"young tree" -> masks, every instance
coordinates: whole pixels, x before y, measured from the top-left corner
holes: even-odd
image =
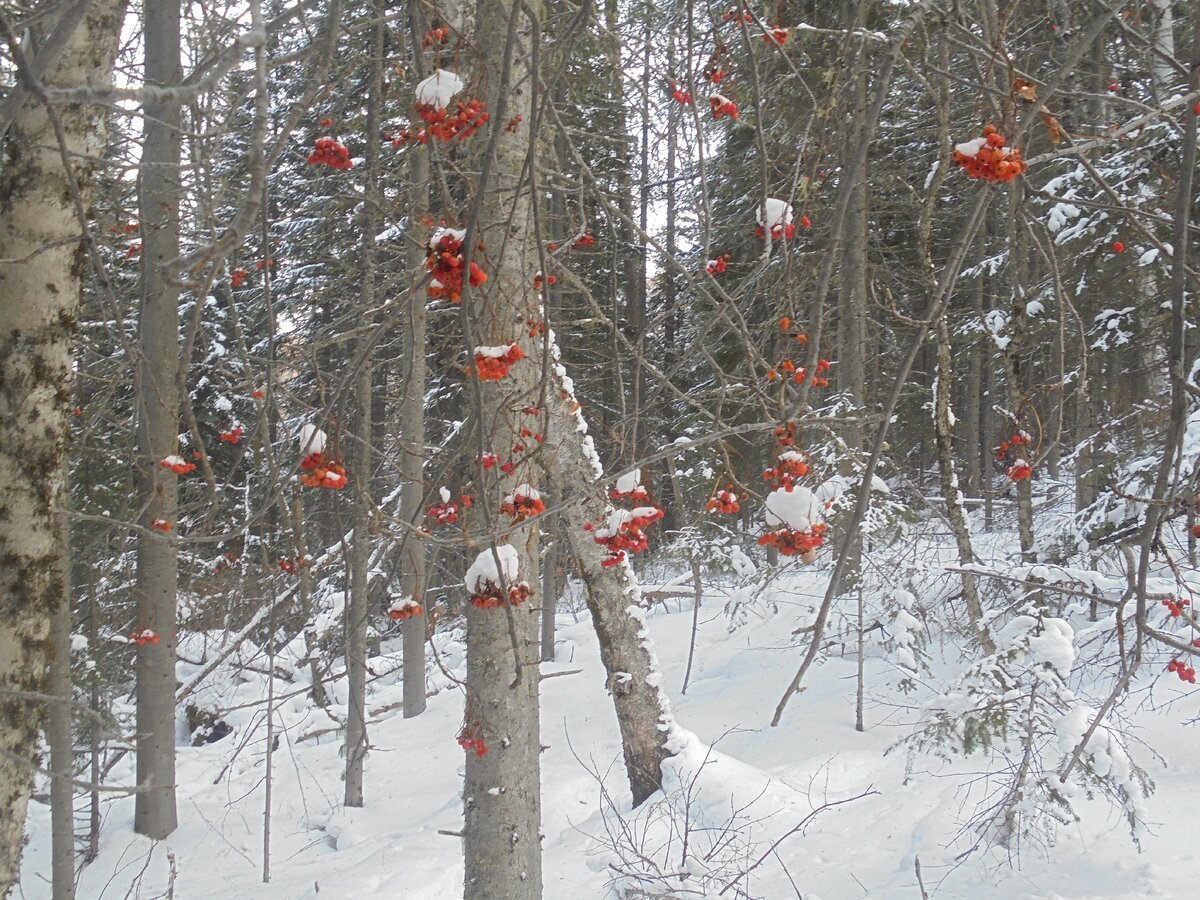
[[[142,279],[138,339],[140,357],[137,371],[139,458],[141,509],[137,562],[138,634],[154,636],[138,643],[137,682],[137,776],[142,789],[136,796],[135,830],[150,837],[162,840],[177,828],[175,797],[175,672],[177,648],[177,476],[166,460],[178,456],[180,378],[179,275],[175,268],[180,249],[179,218],[180,201],[181,111],[179,99],[160,90],[177,86],[181,78],[180,3],[174,0],[145,5],[145,83],[150,89],[144,102],[145,134],[140,175],[139,201],[142,244]]]
[[[21,82],[4,100],[5,157],[0,176],[0,404],[0,614],[6,626],[0,631],[0,896],[7,896],[17,877],[26,809],[37,759],[37,735],[41,721],[51,615],[65,589],[61,569],[66,437],[72,354],[83,277],[89,256],[80,236],[96,163],[91,149],[103,145],[104,120],[96,109],[79,103],[51,107],[43,102],[42,88],[106,87],[110,81],[125,4],[119,0],[64,5],[52,29],[38,29],[38,41],[26,44],[16,36],[22,25],[0,18]]]

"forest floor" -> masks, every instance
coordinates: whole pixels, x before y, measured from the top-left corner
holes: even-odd
[[[913,861],[918,857],[929,897],[980,900],[1196,897],[1200,847],[1184,832],[1200,783],[1200,741],[1193,726],[1200,711],[1200,692],[1184,692],[1173,676],[1145,685],[1127,708],[1138,739],[1132,753],[1157,784],[1145,807],[1149,827],[1138,853],[1121,812],[1100,799],[1079,801],[1081,821],[1059,828],[1052,846],[1027,842],[1008,850],[986,846],[960,860],[978,838],[963,826],[989,791],[984,764],[976,758],[949,763],[888,749],[912,730],[922,695],[898,690],[899,672],[884,647],[872,646],[865,658],[865,732],[855,732],[856,657],[852,643],[809,672],[804,692],[793,698],[779,727],[769,727],[772,712],[802,653],[792,646],[792,628],[809,620],[826,575],[812,568],[775,586],[776,610],[730,633],[720,587],[705,594],[692,681],[686,696],[680,695],[692,621],[689,598],[658,607],[649,620],[678,723],[695,737],[668,772],[668,797],[630,814],[615,718],[586,614],[560,615],[556,663],[544,665],[542,689],[544,898],[596,900],[607,897],[616,856],[610,834],[625,834],[626,860],[637,858],[631,844],[669,869],[681,868],[683,808],[687,808],[691,884],[707,870],[715,887],[670,896],[716,898],[727,875],[754,865],[748,896],[767,899],[921,898]],[[301,695],[276,700],[281,740],[273,756],[270,884],[262,883],[266,746],[262,706],[266,680],[245,671],[210,686],[208,701],[249,705],[226,716],[236,732],[215,744],[178,749],[179,831],[158,845],[133,834],[133,798],[106,795],[100,856],[81,871],[79,897],[232,900],[236,898],[390,898],[446,900],[462,897],[461,822],[462,752],[455,739],[463,714],[461,692],[443,689],[430,699],[428,713],[408,721],[399,714],[398,662],[386,653],[374,660],[364,809],[342,808],[341,733]],[[19,897],[49,899],[49,808],[32,803]],[[942,640],[929,648],[934,668],[955,666],[958,648]],[[449,671],[462,668],[462,646],[452,633],[440,644]],[[133,783],[129,756],[110,773],[111,783]],[[296,684],[276,681],[276,698],[298,691]],[[826,809],[793,832],[816,808],[849,800]]]

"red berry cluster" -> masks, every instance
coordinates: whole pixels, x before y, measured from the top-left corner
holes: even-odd
[[[145,629],[133,632],[129,636],[129,640],[137,646],[140,647],[150,644],[158,644],[160,639],[157,633],[150,629]]]
[[[479,733],[479,726],[477,722],[472,725],[464,724],[457,736],[458,743],[464,750],[475,752],[476,756],[481,758],[487,754],[488,748],[485,741]]]
[[[648,537],[643,529],[664,516],[663,510],[655,506],[635,507],[628,514],[622,509],[610,516],[606,527],[596,529],[594,539],[596,543],[606,548],[608,554],[601,562],[601,566],[606,568],[617,565],[626,559],[626,554],[637,554],[648,548]]]
[[[488,582],[486,588],[470,596],[469,600],[471,604],[477,608],[486,610],[502,608],[504,604],[504,595],[499,587]],[[510,586],[507,593],[509,605],[518,606],[531,596],[532,591],[528,583],[523,580]]]
[[[151,529],[159,532],[165,534],[169,533],[172,529],[171,523],[168,519],[156,518],[151,524]]]
[[[731,254],[727,253],[713,259],[709,260],[706,265],[706,273],[710,276],[714,276],[726,272],[728,267],[728,262],[732,259]]]
[[[428,508],[426,516],[434,521],[435,526],[442,526],[454,524],[458,521],[459,505],[451,501],[447,502],[438,502]]]
[[[394,601],[390,606],[388,610],[388,618],[394,621],[403,621],[409,618],[420,615],[424,612],[422,605],[411,598],[405,598],[407,599]]]
[[[714,94],[709,97],[709,102],[712,112],[714,121],[719,121],[726,116],[732,121],[737,121],[740,115],[736,103],[727,97],[721,94]]]
[[[710,65],[703,73],[703,77],[715,85],[719,85],[726,78],[727,74],[723,69],[715,65]]]
[[[232,272],[230,281],[231,287],[235,289],[241,287],[245,282],[247,275],[246,271],[242,268],[237,268]]]
[[[186,462],[181,458],[172,454],[160,461],[160,466],[170,470],[177,475],[184,475],[193,471],[197,468],[195,464]]]
[[[422,48],[428,48],[436,43],[439,44],[443,43],[448,39],[450,32],[448,26],[442,25],[427,31],[422,43]]]
[[[1181,599],[1177,600],[1173,598],[1162,599],[1162,605],[1166,607],[1169,611],[1171,616],[1177,618],[1181,616],[1184,609],[1190,606],[1190,601],[1186,599]]]
[[[1002,462],[1006,460],[1011,452],[1014,457],[1013,462],[1005,470],[1006,476],[1014,482],[1031,478],[1033,470],[1030,464],[1019,455],[1021,446],[1031,446],[1031,437],[1024,432],[1016,432],[1009,439],[1001,441],[994,453],[996,459]]]
[[[431,274],[426,290],[431,299],[447,298],[453,303],[461,302],[463,275],[462,232],[443,229],[434,235],[426,252],[426,268]],[[479,287],[487,281],[488,276],[474,261],[469,264],[468,282],[471,287]]]
[[[772,241],[789,240],[793,239],[797,228],[793,222],[786,225],[776,225],[772,227],[771,232]],[[758,226],[755,231],[755,235],[761,239],[765,239],[765,230],[763,226]]]
[[[706,511],[729,515],[737,514],[740,510],[739,496],[733,489],[734,485],[728,485],[726,490],[718,490],[706,504]]]
[[[780,454],[775,467],[765,469],[762,474],[762,478],[772,490],[784,489],[791,490],[798,482],[802,478],[810,472],[810,467],[798,451],[787,450]]]
[[[477,347],[475,351],[474,362],[474,370],[477,377],[482,381],[499,381],[507,375],[512,365],[525,357],[524,353],[514,341],[505,348]],[[495,350],[502,350],[502,353],[496,354]]]
[[[512,493],[505,496],[500,506],[499,510],[502,514],[510,516],[514,525],[528,518],[533,517],[545,512],[546,506],[539,493],[533,488],[525,483],[517,486]]]
[[[1180,680],[1189,683],[1196,684],[1196,671],[1194,667],[1179,659],[1174,659],[1168,664],[1167,671],[1176,673]]]
[[[473,98],[466,103],[457,100],[452,112],[448,107],[440,109],[431,104],[417,104],[416,109],[419,116],[427,124],[427,129],[419,131],[414,140],[426,144],[427,135],[443,142],[448,142],[456,139],[462,141],[469,139],[490,117],[482,100]],[[407,130],[401,133],[401,138],[405,136]]]
[[[235,426],[234,428],[224,431],[219,434],[219,441],[223,443],[238,444],[244,431],[243,426]]]
[[[618,479],[617,486],[609,492],[612,499],[629,503],[634,507],[630,510],[619,509],[611,512],[603,526],[598,528],[591,523],[585,523],[585,530],[595,532],[594,541],[607,549],[608,554],[601,562],[601,566],[606,568],[618,565],[626,559],[626,554],[642,553],[648,546],[648,539],[644,531],[651,523],[663,517],[663,511],[654,504],[646,487],[640,483],[640,470]]]
[[[552,274],[543,278],[543,274],[539,271],[535,275],[532,281],[533,290],[542,290],[543,284],[552,285],[556,284],[558,280],[556,276]]]
[[[306,487],[339,490],[347,486],[348,480],[344,467],[340,463],[329,460],[324,453],[312,453],[303,458],[300,464],[300,481]]]
[[[317,165],[323,165],[340,170],[347,170],[353,167],[348,149],[337,139],[330,137],[323,137],[316,139],[313,152],[308,156],[307,163]]]
[[[806,555],[812,553],[824,543],[823,535],[829,527],[823,523],[814,523],[809,531],[800,531],[783,528],[762,535],[757,542],[760,546],[774,546],[782,556]]]
[[[753,15],[748,11],[740,14],[736,9],[731,9],[723,14],[722,21],[727,23],[736,20],[740,15],[743,21],[751,24],[754,20]]]
[[[679,85],[672,84],[672,92],[673,99],[682,105],[689,106],[693,104],[693,99],[690,93],[682,89]]]
[[[778,26],[774,26],[767,30],[763,36],[763,41],[770,45],[781,46],[786,43],[789,33],[788,29]]]
[[[768,370],[767,379],[771,381],[777,380],[782,372],[784,376],[797,384],[802,384],[808,379],[808,373],[806,367],[798,367],[789,359],[783,359],[777,369]],[[817,373],[812,378],[812,385],[819,388],[828,387],[829,381],[822,375],[832,364],[828,359],[819,359],[817,367]],[[799,342],[803,343],[807,341],[807,337],[801,335],[796,338],[804,338]]]
[[[998,133],[994,125],[989,124],[983,128],[983,137],[955,146],[954,161],[972,178],[994,182],[1010,182],[1026,171],[1027,166],[1019,149],[1006,147],[1006,139]]]

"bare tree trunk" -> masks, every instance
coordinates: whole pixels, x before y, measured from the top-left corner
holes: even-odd
[[[305,654],[310,672],[311,688],[310,696],[314,704],[323,707],[329,703],[320,672],[320,651],[318,643],[312,605],[312,574],[309,565],[306,534],[304,526],[304,508],[302,491],[299,483],[294,483],[292,506],[293,529],[297,558],[294,563],[299,578],[298,597],[305,644]]]
[[[426,454],[425,415],[425,393],[427,377],[426,346],[426,304],[418,286],[414,283],[412,300],[407,304],[407,319],[403,342],[404,369],[399,428],[400,432],[399,475],[402,486],[400,515],[403,522],[414,525],[420,522],[425,491],[424,468]],[[417,716],[426,709],[426,667],[425,648],[428,626],[426,607],[426,546],[411,530],[405,534],[403,547],[404,557],[401,581],[403,595],[421,604],[424,611],[402,622],[403,688],[403,714],[405,718]],[[410,150],[410,189],[409,216],[410,228],[415,228],[428,213],[429,165],[426,148],[414,145]],[[420,243],[414,239],[410,243],[408,260],[411,271],[421,272],[424,256]]]
[[[138,433],[138,478],[142,509],[137,555],[138,630],[152,630],[158,639],[142,644],[137,651],[137,780],[142,789],[135,797],[135,831],[155,839],[163,839],[177,828],[175,796],[175,695],[177,556],[177,476],[159,462],[178,451],[179,409],[179,291],[176,274],[165,267],[179,255],[179,234],[181,113],[178,101],[148,98],[144,104],[146,125],[140,171],[139,205],[142,234],[142,283],[137,380],[140,419]],[[145,5],[145,77],[148,85],[177,85],[180,79],[180,0],[165,0]]]
[[[558,581],[560,539],[553,536],[545,550],[542,566],[541,662],[554,662],[555,656],[556,605],[560,589]]]
[[[356,377],[358,416],[353,482],[354,488],[353,534],[350,567],[350,582],[345,614],[345,661],[348,683],[348,700],[345,739],[345,783],[344,802],[346,806],[359,807],[363,805],[363,770],[367,749],[365,701],[367,650],[367,624],[369,613],[368,589],[370,554],[370,485],[372,462],[370,435],[372,370],[365,358]],[[364,296],[369,290],[364,282]]]
[[[356,404],[358,412],[354,474],[353,544],[348,602],[346,606],[346,643],[345,660],[348,678],[348,702],[345,743],[345,806],[363,807],[363,769],[368,745],[365,714],[367,653],[367,624],[370,613],[369,572],[371,549],[371,488],[373,464],[372,441],[372,400],[373,376],[369,335],[360,345],[362,349],[356,380]],[[375,306],[376,249],[375,238],[378,228],[378,140],[368,141],[366,159],[366,186],[362,209],[362,265],[361,302],[363,310],[373,310]],[[379,133],[379,114],[383,59],[383,24],[376,24],[372,39],[371,71],[367,105],[366,132],[373,137]]]
[[[475,45],[480,53],[476,91],[484,91],[493,123],[485,150],[482,140],[473,146],[472,170],[480,172],[469,192],[476,198],[463,248],[465,266],[474,258],[490,276],[481,290],[464,295],[461,319],[469,354],[478,346],[520,345],[525,355],[501,381],[471,380],[478,448],[513,453],[527,418],[522,409],[538,405],[541,386],[540,352],[525,323],[542,319],[541,297],[528,288],[538,267],[539,241],[534,219],[535,192],[525,179],[535,175],[525,164],[533,157],[535,99],[524,73],[542,37],[529,26],[544,14],[541,1],[479,0],[476,9]],[[499,583],[492,584],[503,606],[467,609],[467,667],[465,723],[461,740],[466,751],[463,840],[466,900],[540,900],[542,894],[538,640],[538,613],[530,599],[513,606],[511,589],[538,585],[538,529],[527,525],[512,531],[502,547],[493,538],[477,544],[480,560],[498,561],[498,553],[516,553],[516,572],[497,566]],[[506,523],[495,520],[503,497],[525,482],[536,488],[537,469],[521,459],[515,469],[490,476],[478,465],[477,502],[473,505],[474,533],[488,536]]]
[[[50,753],[51,784],[52,900],[71,900],[74,896],[74,812],[72,711],[74,699],[71,673],[72,587],[70,554],[64,554],[59,561],[63,591],[55,604],[51,629],[52,653],[49,672],[50,694],[56,699],[50,703],[46,730]],[[64,548],[70,546],[68,523],[64,512],[62,527]]]
[[[103,144],[103,117],[95,111],[72,105],[56,109],[62,150],[55,126],[44,107],[31,103],[19,111],[9,130],[0,185],[0,289],[0,511],[0,622],[0,804],[0,897],[6,896],[16,881],[42,708],[5,691],[45,692],[51,612],[64,589],[58,560],[64,554],[59,519],[64,502],[66,429],[72,353],[85,257],[81,254],[74,188],[87,189],[92,175],[90,148]],[[109,82],[124,5],[114,0],[93,2],[58,62],[48,68],[42,80],[55,87]],[[80,162],[70,176],[64,167],[63,152]]]
[[[666,745],[674,735],[669,702],[660,687],[661,678],[644,619],[639,584],[631,567],[625,564],[604,568],[601,563],[607,553],[591,536],[592,514],[599,515],[607,508],[602,489],[602,469],[573,395],[565,389],[561,376],[554,379],[549,394],[552,399],[544,451],[553,496],[567,505],[560,516],[561,530],[570,546],[586,588],[586,594],[621,732],[625,764],[635,806],[660,789],[662,762],[676,752]]]
[[[950,404],[954,375],[950,334],[944,315],[937,323],[937,374],[935,398],[935,435],[941,490],[949,523],[956,542],[960,566],[966,567],[975,562],[968,520],[962,504],[962,497],[953,455],[953,422]],[[995,653],[995,646],[983,623],[983,612],[976,577],[965,572],[961,575],[965,605],[970,625],[987,655]]]

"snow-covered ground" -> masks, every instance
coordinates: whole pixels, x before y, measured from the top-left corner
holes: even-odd
[[[1133,752],[1158,785],[1147,803],[1149,831],[1136,851],[1123,816],[1101,800],[1081,801],[1082,822],[1060,829],[1054,847],[1015,846],[1018,857],[986,847],[960,861],[959,857],[977,839],[960,828],[982,795],[977,760],[947,764],[921,757],[910,766],[905,751],[884,752],[911,730],[920,696],[897,691],[898,671],[886,650],[874,647],[866,660],[866,731],[854,731],[856,661],[851,651],[814,668],[776,729],[767,723],[801,656],[790,635],[821,587],[822,573],[810,569],[779,596],[780,611],[730,633],[720,590],[706,596],[691,687],[680,697],[692,616],[689,602],[657,609],[649,619],[678,721],[695,739],[671,765],[667,797],[630,814],[614,715],[587,617],[560,616],[556,664],[544,666],[542,689],[544,896],[550,900],[607,898],[617,857],[608,834],[625,834],[669,873],[690,872],[676,896],[716,898],[720,888],[684,893],[705,871],[715,878],[754,866],[748,895],[767,899],[920,898],[913,858],[917,856],[930,897],[980,899],[1197,897],[1200,853],[1185,826],[1200,783],[1200,741],[1188,723],[1198,718],[1200,695],[1165,677],[1154,689],[1155,705],[1177,696],[1169,710],[1149,711],[1149,701],[1129,705],[1140,738],[1168,758],[1165,766],[1135,744]],[[157,845],[134,834],[132,797],[106,797],[100,856],[80,871],[80,898],[100,898],[394,898],[438,900],[461,897],[461,750],[455,739],[462,717],[461,694],[450,688],[432,697],[426,714],[406,721],[392,705],[400,698],[395,662],[387,655],[375,660],[365,809],[342,808],[341,735],[299,695],[296,683],[275,682],[281,738],[273,759],[270,884],[262,883],[265,749],[261,679],[222,684],[221,706],[248,705],[228,715],[236,733],[212,745],[178,749],[179,830]],[[49,808],[32,803],[19,894],[29,899],[49,897]],[[462,646],[448,639],[442,650],[451,672],[462,664]],[[111,784],[134,781],[129,756],[110,773]],[[685,806],[689,825],[687,863],[681,841]],[[951,660],[953,647],[932,648]]]

